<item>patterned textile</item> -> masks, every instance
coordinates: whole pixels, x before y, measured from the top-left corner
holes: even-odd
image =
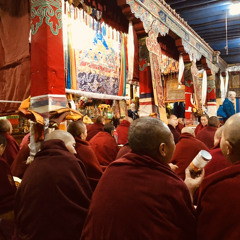
[[[119,91],[118,94],[120,96],[125,96],[126,94],[126,89],[127,71],[127,64],[126,60],[127,50],[127,38],[125,37],[123,33],[121,35],[121,58],[120,75]]]
[[[140,116],[149,116],[149,114],[153,112],[154,106],[153,91],[152,84],[151,71],[149,65],[150,61],[149,56],[149,52],[146,46],[146,37],[139,39],[139,78],[140,98],[139,103],[140,107],[139,108],[139,112]]]
[[[192,62],[191,71],[193,81],[194,93],[194,97],[196,108],[197,109],[202,109],[201,99],[202,91],[202,79],[199,78],[199,73],[195,62]]]
[[[150,31],[149,33],[149,37],[147,37],[146,42],[147,47],[149,51],[150,56],[151,70],[152,76],[153,90],[154,94],[155,104],[160,107],[164,107],[163,90],[162,82],[161,77],[160,62],[161,64],[161,49],[156,37],[153,31]]]
[[[66,21],[68,26],[65,26],[64,38],[65,42],[65,63],[66,81],[67,88],[76,89],[88,92],[108,94],[111,95],[119,95],[119,86],[121,86],[120,95],[125,95],[125,90],[127,67],[126,55],[127,50],[126,46],[127,42],[126,39],[127,39],[126,35],[119,32],[102,22],[101,23],[81,10],[76,10],[78,13],[71,14],[72,16],[63,15]],[[74,77],[76,77],[76,87],[75,84]],[[72,29],[72,34],[71,31],[70,26]]]
[[[185,64],[184,74],[185,90],[185,117],[186,119],[190,119],[191,117],[192,109],[193,105],[192,100],[192,95],[194,91],[193,82],[191,71],[191,69],[192,63],[187,63],[189,64]]]

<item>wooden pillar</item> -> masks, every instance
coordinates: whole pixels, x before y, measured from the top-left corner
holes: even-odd
[[[53,1],[47,0],[41,0],[39,1],[31,0],[31,109],[32,109],[40,113],[48,112],[59,108],[66,107],[65,87],[64,66],[63,39],[62,26],[62,0],[57,0]]]

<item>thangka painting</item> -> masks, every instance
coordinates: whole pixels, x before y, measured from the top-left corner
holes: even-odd
[[[179,85],[178,80],[178,76],[174,77],[171,77],[169,74],[166,78],[166,76],[164,77],[165,79],[165,99],[166,102],[176,102],[185,101],[185,85]]]
[[[90,17],[87,19],[88,25],[85,20],[84,22],[79,21],[75,21],[76,26],[73,32],[73,39],[75,47],[76,60],[77,78],[77,88],[83,91],[90,92],[107,94],[114,95],[118,94],[119,87],[120,65],[121,60],[120,56],[121,50],[121,33],[103,23],[101,24]]]

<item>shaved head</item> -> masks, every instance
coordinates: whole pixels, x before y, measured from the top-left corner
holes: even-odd
[[[221,149],[223,153],[227,158],[230,162],[234,162],[239,161],[240,147],[240,133],[239,135],[240,129],[240,113],[237,113],[229,118],[224,125],[224,127],[222,133],[221,145]]]
[[[184,127],[181,131],[182,135],[184,133],[188,133],[194,136],[195,136],[194,130],[192,128],[188,127]]]
[[[232,116],[228,119],[224,125],[223,134],[225,138],[225,140],[227,140],[234,146],[239,144],[240,142],[240,133],[239,135],[240,129],[240,113],[239,113]]]
[[[144,117],[133,121],[130,126],[129,130],[129,134],[128,138],[129,144],[133,152],[150,156],[164,161],[165,163],[171,159],[175,146],[173,139],[173,136],[167,125],[160,120],[156,118],[148,117]],[[162,156],[159,151],[160,146],[163,142],[167,150],[166,155]]]
[[[67,130],[73,137],[78,137],[83,133],[85,133],[86,129],[86,125],[81,121],[76,121],[78,122],[72,122],[68,125]]]
[[[63,141],[66,147],[69,151],[69,152],[74,153],[76,153],[74,146],[75,146],[75,140],[73,136],[69,133],[65,131],[61,130],[56,130],[52,132],[46,136],[45,141],[54,140],[56,139],[61,140]]]
[[[209,118],[208,123],[209,126],[218,128],[218,127],[220,123],[219,119],[217,118],[219,117],[213,116]]]
[[[11,123],[6,119],[0,119],[0,132],[4,133],[12,131],[11,130]]]

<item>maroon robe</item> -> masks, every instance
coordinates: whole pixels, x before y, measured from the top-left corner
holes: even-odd
[[[198,133],[204,128],[206,128],[201,124],[203,123],[199,123],[195,129],[195,135],[196,137]]]
[[[104,166],[108,166],[111,162],[115,160],[119,149],[114,138],[107,132],[100,132],[92,138],[89,142],[93,149],[95,153],[100,164],[100,165]]]
[[[20,150],[27,142],[29,145],[30,141],[30,132],[28,133],[24,136],[20,145]]]
[[[50,140],[42,143],[41,151],[36,154],[35,158],[26,171],[23,178],[16,195],[15,211],[16,221],[16,234],[19,239],[36,240],[50,240],[54,239],[63,240],[69,239],[74,240],[79,240],[89,205],[91,196],[91,189],[87,179],[83,171],[84,166],[81,161],[76,158],[73,154],[69,152],[61,140]]]
[[[118,143],[119,145],[123,145],[127,143],[128,141],[128,133],[130,125],[130,122],[126,120],[122,120],[119,125],[116,129],[116,130],[118,134]]]
[[[119,159],[120,158],[131,151],[131,149],[128,143],[126,144],[122,147],[120,148],[116,157],[116,159]]]
[[[0,156],[0,214],[6,213],[7,212],[11,210],[13,210],[16,188],[9,166],[4,159]]]
[[[16,141],[10,134],[6,133],[4,135],[6,139],[6,143],[7,142],[5,150],[2,156],[7,162],[9,165],[10,167],[12,163],[16,157],[18,152],[19,152],[19,146]]]
[[[216,148],[209,151],[212,156],[212,158],[210,162],[206,165],[205,170],[205,177],[211,174],[221,170],[227,167],[231,166],[231,164],[225,157],[222,152],[220,148]]]
[[[172,125],[168,124],[168,126],[173,135],[175,144],[177,144],[179,140],[180,134]]]
[[[13,234],[14,226],[14,218],[12,213],[14,206],[16,187],[8,164],[0,155],[0,220],[0,240],[4,239],[5,240],[9,239],[10,240]],[[12,218],[6,217],[6,215],[12,215]]]
[[[163,164],[147,156],[133,153],[128,153],[122,158],[113,162],[106,170],[99,182],[93,196],[82,234],[81,240],[158,240],[163,239],[186,240],[195,239],[195,231],[196,224],[193,207],[190,198],[188,190],[184,183],[170,168],[167,164]]]
[[[180,134],[181,134],[181,130],[185,127],[184,126],[182,123],[178,123],[178,126],[177,124],[176,129],[179,133]]]
[[[18,153],[16,157],[11,166],[11,171],[13,175],[14,176],[18,177],[22,179],[24,174],[26,170],[29,165],[30,164],[26,164],[28,158],[30,154],[30,150],[28,144],[30,143],[26,141]]]
[[[197,139],[192,135],[189,133],[184,133],[180,135],[179,141],[176,145],[175,151],[173,156],[171,160],[171,163],[176,164],[178,167],[175,172],[177,173],[180,178],[184,180],[185,178],[185,170],[189,165],[194,158],[199,152],[200,150],[204,150],[208,151],[208,149],[206,145]]]
[[[104,125],[101,123],[93,123],[95,124],[89,125],[89,127],[87,131],[87,136],[86,140],[89,141],[95,136],[98,132],[103,131]]]
[[[197,239],[201,240],[205,239],[210,240],[214,240],[218,239],[225,240],[240,239],[240,223],[239,219],[240,213],[240,195],[238,190],[240,183],[240,161],[231,166],[212,174],[205,178],[200,186],[200,195],[197,209],[198,217],[198,228],[197,226],[198,237]]]
[[[201,141],[206,144],[206,146],[210,149],[214,147],[214,136],[217,129],[216,127],[206,126],[208,127],[206,127],[199,132],[196,136],[196,138],[200,140]]]
[[[76,157],[82,161],[85,166],[87,175],[87,177],[92,188],[92,190],[94,190],[99,180],[102,175],[102,170],[97,158],[92,148],[88,142],[81,139],[77,137],[75,137],[76,143],[76,147],[75,145],[76,153],[77,151]]]

